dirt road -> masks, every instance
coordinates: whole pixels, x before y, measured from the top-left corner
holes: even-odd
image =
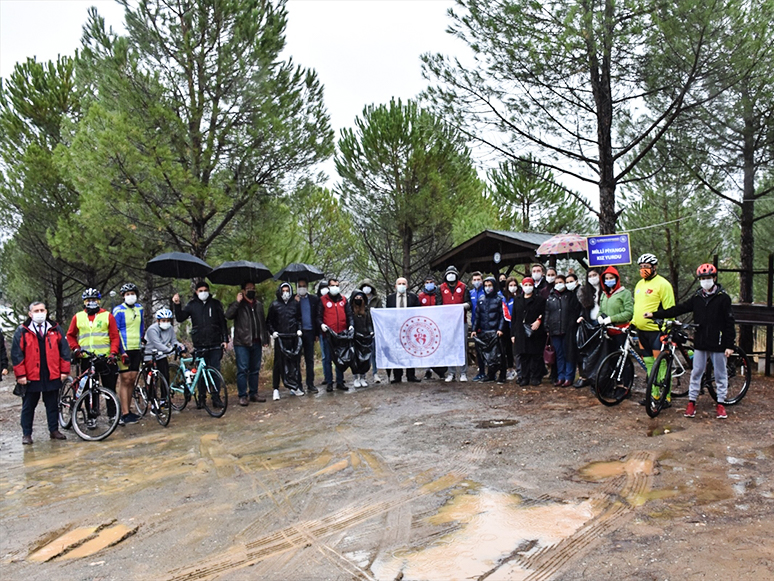
[[[774,579],[774,407],[774,382],[756,376],[748,397],[722,421],[716,420],[708,396],[701,398],[696,419],[683,419],[684,400],[651,421],[633,400],[605,409],[586,390],[430,381],[297,398],[284,393],[281,401],[230,407],[221,420],[193,408],[175,414],[166,430],[149,417],[138,424],[120,428],[105,442],[85,443],[70,431],[66,443],[48,440],[42,403],[37,412],[33,446],[21,446],[20,403],[4,381],[0,395],[0,567],[6,580],[94,579],[445,580],[452,579],[573,580]]]

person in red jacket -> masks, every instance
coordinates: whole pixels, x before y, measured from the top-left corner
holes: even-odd
[[[442,304],[439,291],[434,278],[431,274],[425,277],[422,289],[417,295],[419,300],[420,306],[434,306]],[[438,375],[439,379],[443,377],[447,371],[447,367],[437,367],[432,369],[428,368],[425,372],[425,379],[432,379],[433,370]]]
[[[471,301],[470,294],[465,284],[459,280],[459,274],[457,269],[451,264],[446,270],[444,277],[446,281],[440,285],[439,294],[443,305],[458,304],[462,304],[466,312],[471,310]],[[446,374],[445,381],[450,383],[456,375],[459,382],[467,382],[467,354],[465,365],[449,368]],[[466,324],[465,335],[465,343],[467,348],[467,340],[468,330]],[[467,313],[463,316],[467,319]]]
[[[59,431],[58,420],[58,397],[62,384],[70,372],[70,349],[60,325],[48,320],[46,305],[41,302],[33,302],[29,308],[29,318],[17,328],[13,338],[11,356],[17,382],[26,388],[22,400],[21,423],[23,434],[22,444],[29,445],[33,444],[32,435],[35,409],[42,396],[45,405],[50,438],[56,440],[63,440],[67,438]]]
[[[339,282],[335,277],[328,280],[328,293],[320,297],[318,309],[318,320],[325,340],[331,353],[333,352],[330,342],[329,330],[338,334],[348,330],[354,330],[354,323],[351,307],[344,296],[340,292]],[[336,367],[336,388],[343,391],[349,389],[344,385],[343,371]],[[327,385],[325,391],[333,391],[332,375],[329,368],[323,370]]]

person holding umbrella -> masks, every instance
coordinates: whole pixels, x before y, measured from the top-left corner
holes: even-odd
[[[262,302],[256,298],[255,284],[251,282],[244,282],[241,286],[241,290],[225,312],[225,318],[234,321],[234,331],[233,338],[237,369],[237,386],[240,406],[247,406],[249,402],[266,402],[265,398],[260,397],[258,393],[259,377],[263,347],[269,345],[269,339]]]
[[[191,334],[194,350],[200,350],[208,366],[220,371],[220,362],[229,340],[224,310],[221,302],[210,295],[208,282],[201,281],[196,284],[196,296],[183,307],[179,296],[176,292],[172,299],[176,319],[180,324],[191,317],[192,327]],[[214,392],[212,401],[214,408],[223,407],[219,396]],[[197,409],[203,408],[204,401],[197,401]]]

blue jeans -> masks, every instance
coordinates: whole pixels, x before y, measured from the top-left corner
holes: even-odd
[[[555,351],[556,357],[557,381],[574,381],[574,362],[570,361],[566,356],[565,347],[565,335],[559,336],[551,337],[551,343]]]
[[[320,341],[322,357],[324,379],[325,385],[331,385],[333,381],[332,368],[331,348],[324,333],[320,337]],[[336,368],[336,384],[344,384],[343,371]]]
[[[249,385],[249,395],[257,395],[262,355],[262,347],[259,342],[249,346],[234,345],[236,358],[237,372],[237,388],[239,397],[246,397],[248,394],[248,383]]]
[[[35,409],[42,395],[46,411],[49,432],[53,432],[59,430],[58,419],[58,406],[59,390],[50,390],[42,392],[27,392],[22,400],[21,420],[21,424],[23,435],[28,436],[32,436],[34,415]]]

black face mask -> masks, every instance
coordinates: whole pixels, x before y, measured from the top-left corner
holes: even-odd
[[[355,299],[354,302],[355,305],[360,306],[363,304],[363,300],[361,299]]]
[[[251,300],[255,299],[256,295],[256,291],[254,290],[250,290],[246,291],[246,297]]]
[[[506,286],[506,279],[503,279],[499,281],[499,284],[502,290],[505,290]]]

